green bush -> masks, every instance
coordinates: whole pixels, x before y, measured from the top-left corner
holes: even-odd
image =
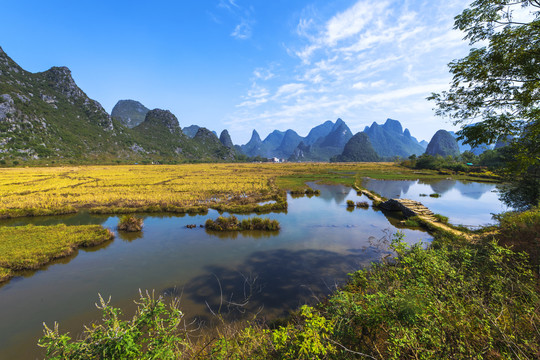
[[[411,218],[407,218],[404,223],[407,227],[420,227],[420,223],[417,221],[417,217],[409,217]]]
[[[44,325],[44,335],[39,341],[39,346],[46,348],[46,359],[174,359],[180,356],[183,350],[188,344],[180,327],[183,316],[182,312],[178,309],[178,302],[174,301],[169,306],[165,305],[161,297],[155,298],[153,294],[141,293],[136,314],[129,320],[124,320],[120,309],[110,306],[108,301],[99,296],[100,305],[96,305],[102,312],[102,323],[96,323],[86,327],[81,338],[73,339],[67,334],[60,334],[57,322],[52,329]]]
[[[355,207],[355,202],[352,200],[347,200],[346,205],[347,203],[347,207]]]
[[[368,270],[362,270],[352,274],[350,283],[331,297],[324,310],[326,318],[335,321],[334,340],[350,350],[367,354],[376,358],[399,359],[444,359],[515,358],[518,353],[523,358],[535,358],[540,350],[540,334],[537,329],[540,324],[538,307],[540,300],[537,290],[538,283],[523,254],[517,254],[488,239],[472,244],[439,237],[429,249],[423,249],[421,244],[409,246],[398,238],[391,246],[398,256],[392,262],[379,264]]]

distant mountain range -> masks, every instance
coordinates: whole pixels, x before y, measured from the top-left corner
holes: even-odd
[[[275,130],[262,141],[256,130],[254,130],[250,141],[244,145],[240,146],[240,151],[249,156],[255,156],[285,158],[291,161],[328,161],[338,155],[345,155],[340,159],[361,157],[374,158],[366,154],[372,152],[366,148],[362,155],[353,155],[350,151],[346,154],[342,154],[346,145],[353,137],[352,132],[342,119],[337,119],[335,123],[331,121],[327,121],[313,128],[306,137],[302,137],[292,130],[282,131]],[[355,139],[354,149],[360,149],[360,143],[368,145],[375,151],[378,159],[389,159],[397,156],[402,157],[407,157],[413,154],[419,155],[425,152],[426,141],[419,143],[417,139],[412,137],[408,129],[403,130],[401,122],[388,118],[382,126],[374,122],[370,127],[366,127],[363,132],[369,140],[367,143],[363,137]]]
[[[381,126],[375,122],[354,136],[345,122],[339,118],[334,122],[328,120],[310,130],[307,136],[303,137],[291,129],[285,131],[273,130],[263,141],[254,129],[251,138],[245,145],[234,145],[228,130],[223,130],[218,139],[217,133],[195,124],[182,128],[176,116],[167,110],[155,109],[151,110],[136,100],[119,100],[109,115],[98,102],[89,98],[75,83],[67,67],[54,67],[41,73],[30,73],[21,68],[0,48],[0,159],[1,163],[31,160],[81,163],[104,162],[139,162],[232,161],[240,156],[287,159],[294,161],[375,161],[423,154],[428,148],[428,153],[457,154],[461,151],[470,150],[476,154],[484,151],[484,146],[473,150],[455,140],[456,134],[447,132],[438,132],[430,142],[419,141],[396,120],[388,119]]]

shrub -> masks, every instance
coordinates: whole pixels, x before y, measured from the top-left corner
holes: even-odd
[[[216,220],[208,219],[205,224],[205,226],[208,230],[221,231],[233,231],[256,230],[275,231],[280,229],[279,221],[266,218],[255,217],[253,218],[244,219],[240,221],[233,215],[227,218],[220,216]]]
[[[132,232],[141,231],[143,226],[143,219],[129,214],[130,215],[125,215],[120,218],[118,225],[118,230],[126,231],[128,232]]]
[[[136,313],[131,320],[124,320],[120,309],[110,306],[108,301],[99,296],[100,305],[95,304],[103,313],[102,323],[86,326],[82,338],[74,340],[67,334],[60,334],[57,322],[52,329],[44,325],[44,335],[39,341],[39,346],[46,349],[46,358],[51,359],[173,359],[182,354],[181,350],[188,345],[180,327],[183,316],[182,312],[178,309],[178,302],[174,301],[167,307],[161,297],[155,298],[153,294],[144,294],[140,293],[140,300],[135,303],[139,306]]]
[[[347,200],[346,205],[347,203],[347,207],[355,207],[355,202],[352,200]]]
[[[447,224],[449,219],[447,219],[449,218],[440,214],[435,214],[433,215],[439,222]]]
[[[439,198],[441,195],[437,193],[433,193],[433,194],[428,195],[433,198]]]

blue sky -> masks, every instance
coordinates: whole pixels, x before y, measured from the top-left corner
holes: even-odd
[[[136,99],[149,108],[169,109],[177,116],[182,127],[197,124],[219,132],[227,128],[236,144],[248,142],[252,130],[256,129],[263,138],[274,129],[284,130],[291,128],[303,136],[313,127],[327,120],[343,119],[355,134],[374,121],[382,123],[388,118],[400,120],[417,138],[429,140],[439,128],[454,129],[448,120],[434,117],[433,104],[425,100],[430,93],[447,89],[451,78],[446,65],[453,59],[463,57],[469,50],[462,34],[453,30],[453,18],[467,6],[469,0],[287,0],[244,0],[68,1],[64,0],[32,1],[3,1],[0,28],[0,47],[27,71],[38,72],[54,66],[69,66],[76,82],[90,97],[98,100],[109,113],[119,99]]]

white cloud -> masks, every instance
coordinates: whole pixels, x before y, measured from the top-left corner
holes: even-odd
[[[446,63],[467,53],[467,44],[462,40],[463,34],[453,29],[453,17],[467,5],[468,0],[456,0],[452,2],[386,0],[375,3],[365,0],[359,0],[349,8],[326,17],[326,21],[322,20],[320,14],[311,8],[303,12],[293,32],[298,36],[297,42],[286,45],[290,55],[298,61],[288,69],[289,76],[284,75],[287,69],[280,69],[280,78],[274,77],[272,70],[266,73],[259,67],[253,72],[256,82],[265,81],[265,95],[258,97],[249,94],[254,86],[242,100],[238,111],[229,117],[230,126],[258,128],[262,136],[266,129],[269,133],[279,125],[289,125],[300,133],[326,120],[341,117],[353,128],[359,130],[374,121],[381,122],[390,117],[403,121],[404,127],[409,127],[414,137],[428,138],[438,129],[442,127],[440,119],[435,119],[432,109],[433,104],[424,99],[431,93],[447,89],[451,79]],[[414,119],[411,126],[406,122],[410,119]]]
[[[371,22],[374,17],[380,16],[389,5],[387,1],[380,1],[375,3],[372,1],[359,1],[350,8],[336,15],[329,20],[326,25],[326,32],[324,42],[329,45],[333,46],[339,41],[350,37],[359,33]]]
[[[265,81],[271,79],[275,77],[275,75],[272,71],[271,69],[265,68],[258,68],[253,71],[253,75],[254,75],[256,79],[260,79]]]
[[[244,19],[242,19],[240,23],[236,25],[236,26],[232,33],[231,34],[232,37],[243,40],[250,38],[252,33],[251,25]]]
[[[300,83],[288,83],[290,84],[285,84],[279,87],[276,93],[275,98],[286,97],[284,98],[289,98],[293,96],[297,96],[305,92],[305,85]]]

